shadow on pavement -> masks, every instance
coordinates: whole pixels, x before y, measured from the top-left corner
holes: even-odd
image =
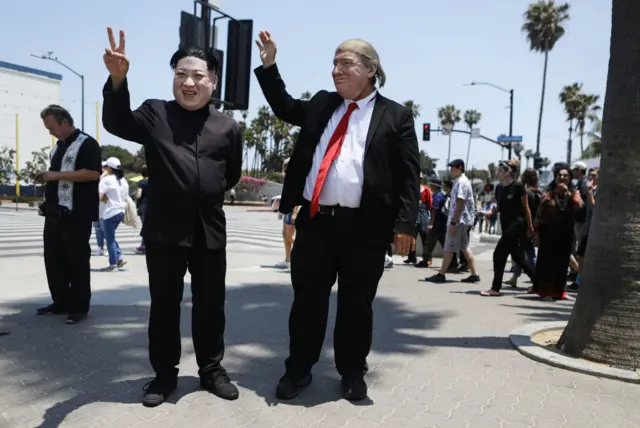
[[[45,302],[26,302],[0,306],[2,323],[12,334],[0,339],[0,414],[8,417],[12,427],[22,425],[41,428],[58,427],[74,410],[93,403],[107,403],[91,412],[91,419],[98,422],[113,419],[114,403],[139,403],[143,385],[152,378],[147,353],[148,290],[146,285],[132,285],[114,290],[93,292],[94,301],[114,303],[93,306],[86,322],[71,326],[64,324],[64,316],[35,316],[35,309]],[[288,353],[288,316],[292,298],[290,286],[283,285],[254,284],[227,287],[227,353],[223,363],[233,380],[241,387],[254,392],[270,406],[276,405],[275,386],[284,369],[283,362]],[[416,311],[393,299],[379,296],[375,302],[375,318],[373,352],[384,354],[425,354],[431,346],[452,346],[452,339],[428,338],[429,330],[434,330],[448,314]],[[313,386],[290,404],[309,407],[339,399],[339,378],[334,368],[331,346],[336,295],[334,291],[324,352],[314,370]],[[192,356],[190,304],[190,295],[186,290],[181,320],[183,339],[182,361]],[[195,367],[189,367],[180,378],[178,389],[167,403],[175,403],[198,388]],[[368,380],[375,380],[378,373],[374,364],[367,375]],[[148,411],[161,416],[162,406]],[[218,399],[212,396],[212,406],[219,406]]]

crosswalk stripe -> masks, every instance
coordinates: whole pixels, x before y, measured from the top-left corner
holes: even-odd
[[[11,258],[43,255],[43,245],[42,238],[44,223],[44,218],[37,215],[33,212],[0,212],[0,258]],[[227,216],[227,248],[230,250],[283,249],[282,228],[282,220],[278,220],[276,216],[270,217],[258,216],[250,218]],[[131,253],[139,246],[141,241],[140,233],[141,227],[136,228],[121,225],[116,232],[117,240],[122,250],[126,253]],[[95,230],[92,229],[90,244],[93,251],[97,249]]]

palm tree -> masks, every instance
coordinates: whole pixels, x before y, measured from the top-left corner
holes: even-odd
[[[542,168],[546,168],[551,164],[551,160],[547,157],[545,157],[541,159],[541,166]]]
[[[640,127],[640,105],[637,100],[640,89],[640,61],[637,48],[640,44],[640,28],[637,24],[637,18],[640,14],[640,3],[636,0],[613,0],[609,67],[603,113],[603,143],[605,147],[601,160],[597,201],[590,226],[588,246],[583,267],[580,288],[571,316],[557,347],[570,356],[579,357],[608,365],[634,369],[640,366],[640,338],[637,333],[640,328],[639,308],[640,295],[637,291],[637,280],[640,276],[640,264],[631,261],[639,245],[640,234],[632,232],[640,228],[640,204],[637,185],[640,180],[638,161],[640,157],[640,147],[637,143],[637,131]]]
[[[411,112],[414,120],[416,119],[420,116],[420,112],[421,106],[418,104],[414,104],[416,103],[412,100],[408,100],[403,103],[405,107],[409,109]]]
[[[581,154],[584,153],[584,148],[583,144],[584,136],[584,129],[586,124],[586,120],[597,115],[601,107],[596,104],[599,99],[598,95],[580,94],[576,117],[577,125],[576,127],[580,136],[580,144]]]
[[[456,109],[455,105],[447,105],[438,109],[438,117],[440,121],[441,126],[443,127],[447,125],[450,126],[452,131],[455,126],[461,119],[460,114],[460,110]],[[452,132],[450,132],[449,135],[448,151],[447,160],[447,166],[450,162],[451,142]]]
[[[589,117],[592,123],[592,127],[591,131],[587,133],[587,137],[589,144],[583,153],[583,158],[595,158],[601,156],[601,146],[602,122],[600,118],[596,116]]]
[[[564,35],[565,30],[562,24],[569,19],[569,4],[566,3],[556,6],[554,0],[538,0],[536,3],[530,4],[524,15],[525,21],[522,28],[523,32],[525,32],[530,44],[530,50],[542,53],[544,54],[544,61],[542,89],[536,144],[536,154],[540,155],[540,141],[546,83],[548,60],[548,55],[558,41]]]
[[[480,121],[482,117],[481,113],[476,110],[466,110],[463,115],[465,123],[469,129],[469,136],[467,153],[466,160],[466,165],[469,165],[469,161],[471,142],[472,139],[471,134],[473,127]]]
[[[530,159],[534,157],[534,153],[531,149],[527,149],[524,154],[524,155],[526,159],[526,166],[528,169]]]
[[[565,111],[567,115],[567,120],[569,123],[569,134],[567,142],[567,163],[571,163],[572,149],[573,121],[577,118],[582,92],[583,83],[574,83],[564,87],[562,91],[559,95],[560,102],[564,104]]]

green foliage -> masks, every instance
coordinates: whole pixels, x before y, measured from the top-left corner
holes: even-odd
[[[424,176],[432,176],[435,172],[435,170],[438,159],[430,158],[426,152],[421,149],[419,153],[420,159],[420,170]]]
[[[449,125],[454,126],[461,121],[460,110],[453,105],[447,105],[438,109],[438,117],[440,121],[441,125]]]
[[[102,148],[102,158],[105,160],[110,157],[115,157],[119,159],[125,173],[131,172],[139,173],[143,165],[146,164],[144,147],[141,147],[135,155],[123,147],[112,145],[104,145]]]
[[[15,174],[15,150],[4,147],[0,147],[0,184],[7,184],[11,180],[12,180]]]
[[[26,162],[25,166],[18,174],[21,181],[25,184],[31,184],[35,183],[35,177],[40,173],[49,169],[49,156],[50,148],[46,146],[37,151],[33,151],[31,160]]]
[[[531,50],[544,53],[551,51],[557,42],[565,33],[565,29],[563,25],[569,18],[569,13],[570,6],[566,3],[556,5],[555,0],[539,0],[534,3],[530,4],[524,15],[525,20],[522,29],[529,41]]]

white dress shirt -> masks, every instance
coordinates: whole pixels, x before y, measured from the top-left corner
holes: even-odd
[[[319,198],[319,204],[328,206],[337,205],[353,208],[359,208],[362,193],[363,181],[363,165],[366,140],[375,103],[376,90],[372,94],[361,100],[357,101],[358,107],[350,116],[346,134],[340,153],[330,167]],[[340,121],[347,111],[347,106],[355,101],[345,100],[335,111],[327,124],[314,153],[312,167],[306,179],[303,195],[306,200],[311,201],[319,169],[330,140]]]

